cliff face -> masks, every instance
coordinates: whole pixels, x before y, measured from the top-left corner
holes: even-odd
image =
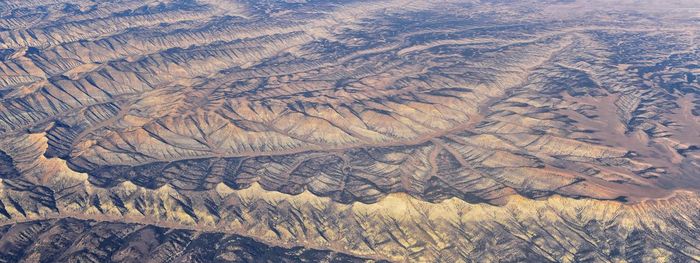
[[[700,260],[700,195],[700,95],[697,3],[536,1],[514,3],[498,1],[193,1],[74,1],[5,1],[0,3],[0,219],[5,225],[0,243],[8,252],[0,256],[4,261],[131,261],[144,255],[162,255],[153,261],[269,260],[306,261],[577,261],[680,262]]]

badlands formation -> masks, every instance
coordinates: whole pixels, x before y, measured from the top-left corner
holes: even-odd
[[[641,1],[357,0],[4,0],[0,6],[0,262],[246,262],[700,262],[700,7],[696,1]]]

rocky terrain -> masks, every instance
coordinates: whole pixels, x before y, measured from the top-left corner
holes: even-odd
[[[288,249],[271,246],[257,242],[250,238],[220,233],[202,233],[189,230],[171,229],[146,225],[84,221],[72,219],[62,219],[58,220],[43,220],[4,226],[1,230],[3,237],[0,246],[3,250],[0,254],[0,262],[15,262],[19,260],[37,262],[52,262],[56,261],[77,262],[240,262],[246,261],[269,262],[366,262],[362,259],[326,250],[317,250],[298,247]]]
[[[473,262],[700,262],[700,5],[694,1],[497,1],[229,0],[8,0],[0,2],[0,225],[0,260],[4,262],[131,262],[145,258],[158,262],[299,262]]]

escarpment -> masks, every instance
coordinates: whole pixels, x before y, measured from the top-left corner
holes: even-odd
[[[148,0],[90,1],[10,1],[0,2],[0,223],[0,261],[132,261],[147,255],[157,262],[261,261],[322,261],[335,262],[396,261],[429,262],[508,261],[575,262],[584,261],[687,262],[700,260],[697,212],[700,205],[700,103],[698,18],[692,2],[677,1],[660,7],[659,1],[642,1],[634,5],[609,1],[531,1],[511,4],[500,1],[353,1]]]

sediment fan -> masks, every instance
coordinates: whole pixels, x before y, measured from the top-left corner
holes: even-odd
[[[7,0],[0,2],[0,218],[0,262],[215,262],[354,262],[377,261],[406,262],[659,262],[700,262],[700,45],[700,5],[694,1],[497,1],[309,0],[305,1],[189,0],[65,0]]]

